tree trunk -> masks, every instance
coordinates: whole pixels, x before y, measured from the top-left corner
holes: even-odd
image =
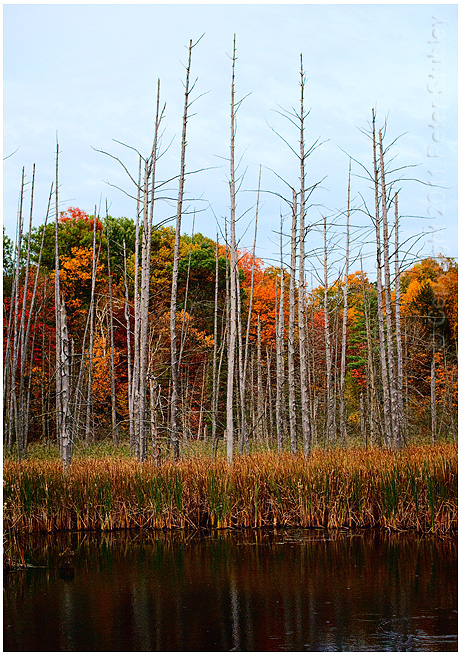
[[[240,373],[241,416],[240,454],[242,455],[244,451],[248,452],[247,443],[247,436],[246,413],[245,396],[247,378],[248,360],[249,336],[253,303],[254,287],[255,255],[257,235],[259,205],[261,181],[261,167],[260,165],[259,173],[256,204],[255,221],[254,237],[252,255],[251,278],[251,284],[248,310],[246,334],[245,343],[244,356]],[[240,351],[242,351],[242,340],[240,340]]]
[[[277,453],[281,454],[283,447],[283,422],[282,407],[283,409],[284,357],[283,347],[284,341],[284,275],[282,245],[282,216],[281,219],[280,248],[281,265],[280,280],[279,315],[278,311],[277,277],[275,283],[275,319],[276,341],[276,423]]]
[[[432,337],[432,350],[431,371],[430,380],[431,402],[431,426],[432,444],[436,445],[437,421],[436,391],[435,356],[435,336],[433,330]]]
[[[147,430],[148,423],[147,418],[147,397],[148,337],[150,282],[151,243],[156,175],[156,167],[158,152],[158,144],[160,124],[163,117],[163,110],[160,112],[160,80],[158,80],[157,91],[155,127],[153,144],[150,157],[145,161],[145,172],[143,190],[143,221],[141,279],[139,331],[139,399],[139,427],[137,433],[140,462],[146,460],[148,455]]]
[[[399,226],[398,203],[398,195],[396,192],[395,197],[395,318],[397,369],[397,376],[396,385],[397,389],[398,409],[399,433],[400,439],[398,445],[399,449],[404,446],[405,436],[404,408],[403,405],[403,354],[401,332],[400,278],[399,251]]]
[[[389,385],[384,330],[383,304],[381,250],[380,223],[379,198],[379,176],[376,149],[375,122],[375,113],[372,109],[372,131],[375,202],[375,216],[376,246],[377,278],[378,316],[379,343],[382,380],[383,407],[385,446],[391,447],[392,441],[390,413],[391,409],[390,402],[390,390]]]
[[[343,308],[342,331],[341,360],[340,383],[340,400],[339,411],[340,433],[341,446],[345,447],[347,439],[345,415],[345,385],[346,363],[347,333],[348,290],[349,262],[349,231],[350,209],[350,192],[351,170],[351,161],[350,159],[348,179],[347,204],[346,227],[346,240],[345,267],[343,297]]]
[[[311,457],[311,444],[309,400],[307,378],[307,358],[306,335],[305,302],[305,275],[304,270],[305,248],[305,215],[306,211],[305,202],[305,159],[304,122],[305,118],[304,99],[305,78],[303,68],[302,56],[300,56],[300,85],[301,89],[300,104],[300,201],[299,213],[300,219],[299,244],[299,290],[298,319],[300,362],[300,380],[301,402],[303,449],[305,457]]]
[[[31,321],[34,310],[42,256],[47,223],[48,223],[53,187],[53,183],[51,187],[42,235],[38,260],[37,264],[33,290],[24,340],[24,350],[28,351]],[[28,427],[30,418],[29,409],[30,403],[28,399],[27,409],[24,413],[23,448],[24,457],[27,453],[28,437]],[[28,396],[30,399],[30,388],[32,376],[34,344],[36,333],[37,314],[34,321],[33,340],[31,351],[30,364],[29,385]],[[31,219],[32,217],[32,205],[31,207]]]
[[[214,307],[214,341],[213,350],[212,373],[212,388],[211,411],[211,428],[212,450],[213,452],[215,446],[217,430],[217,355],[218,323],[218,293],[219,271],[219,255],[218,232],[217,234],[215,256],[215,284]]]
[[[370,391],[370,411],[369,415],[370,421],[370,434],[372,443],[376,445],[379,441],[378,434],[379,424],[379,411],[377,393],[377,388],[374,365],[372,341],[369,305],[366,295],[364,280],[364,273],[362,276],[362,284],[363,302],[365,319],[367,346],[367,360],[368,382],[368,388]],[[362,259],[361,257],[361,270],[363,270]]]
[[[398,401],[396,384],[395,363],[393,340],[392,309],[391,298],[391,284],[389,260],[389,242],[387,212],[387,201],[383,152],[382,132],[379,129],[379,153],[381,177],[382,207],[383,244],[384,266],[384,282],[386,317],[387,354],[388,368],[388,375],[390,391],[392,436],[392,443],[395,448],[401,447],[401,440]]]
[[[178,402],[179,394],[179,378],[177,344],[176,324],[178,277],[178,270],[180,250],[180,237],[185,176],[186,136],[189,104],[191,59],[193,44],[191,39],[189,46],[184,99],[183,125],[182,129],[181,154],[178,199],[177,206],[173,268],[172,277],[171,303],[170,314],[171,360],[171,379],[172,383],[171,404],[171,438],[174,461],[179,460]]]
[[[61,396],[62,392],[61,385],[61,354],[62,350],[61,339],[62,332],[61,325],[61,316],[60,307],[61,299],[59,279],[60,262],[59,261],[59,234],[58,230],[59,220],[59,204],[58,199],[59,179],[59,145],[57,142],[56,147],[56,169],[55,192],[55,279],[54,283],[55,295],[55,329],[56,339],[55,343],[56,355],[56,370],[55,375],[56,383],[56,434],[62,461],[64,461],[61,438],[62,432],[62,400]]]
[[[17,438],[18,460],[20,461],[26,455],[27,441],[27,435],[25,431],[25,427],[27,422],[25,399],[25,367],[28,347],[28,328],[27,330],[27,342],[26,337],[25,323],[29,276],[30,260],[30,244],[33,215],[33,208],[35,177],[35,165],[34,163],[32,177],[29,229],[27,243],[27,251],[24,283],[23,288],[23,299],[20,326],[20,365],[19,388],[19,425],[16,426],[17,432]],[[29,329],[33,308],[32,305],[29,309],[28,327]]]
[[[291,448],[292,455],[297,452],[297,436],[296,415],[295,392],[295,279],[296,257],[297,219],[297,201],[295,189],[293,192],[292,215],[291,242],[290,282],[289,289],[289,311],[288,334],[288,344],[287,348],[288,354],[289,420],[289,428]]]
[[[87,397],[86,412],[85,435],[85,440],[87,447],[90,443],[91,439],[92,411],[92,392],[93,370],[93,351],[94,329],[94,316],[95,296],[96,274],[97,267],[96,246],[97,211],[95,206],[93,235],[92,258],[92,278],[91,285],[90,312],[90,325],[89,344],[88,367],[88,376]]]
[[[17,229],[16,250],[16,263],[10,309],[9,327],[8,331],[6,353],[6,370],[8,374],[8,363],[9,365],[9,376],[6,377],[6,382],[9,378],[8,399],[8,446],[11,453],[13,446],[13,425],[15,426],[16,438],[18,433],[16,418],[18,413],[13,410],[17,406],[16,387],[17,365],[19,353],[19,344],[20,336],[18,331],[19,309],[20,269],[21,249],[23,229],[23,215],[22,215],[24,195],[24,166],[22,172],[20,199]],[[13,345],[12,355],[10,355],[11,341]]]
[[[271,353],[267,345],[266,347],[267,373],[267,381],[266,387],[267,389],[266,398],[267,402],[265,410],[266,408],[267,417],[265,417],[266,430],[268,446],[268,448],[273,440],[274,431],[273,420],[273,399],[272,384],[271,361]]]
[[[194,234],[195,212],[194,215],[188,259],[188,265],[184,301],[182,322],[180,344],[180,352],[178,358],[178,367],[180,370],[182,361],[184,348],[187,336],[191,314],[187,312],[189,284],[190,280],[191,260]]]
[[[143,196],[143,224],[142,235],[140,300],[139,307],[140,311],[139,324],[139,376],[138,399],[138,427],[136,435],[138,442],[139,461],[145,461],[147,457],[147,425],[146,416],[147,378],[147,344],[148,322],[149,288],[150,246],[148,221],[149,215],[149,194],[150,162],[147,158],[144,163],[144,178],[142,190]]]
[[[257,424],[257,434],[260,441],[263,442],[265,438],[264,419],[263,421],[264,413],[263,386],[262,367],[261,338],[261,321],[260,314],[258,314],[257,319],[257,417],[258,415]]]
[[[332,351],[330,329],[328,299],[328,279],[327,256],[327,228],[326,219],[324,216],[324,336],[325,340],[326,378],[326,443],[329,448],[333,445],[333,430],[334,412],[332,388]]]
[[[70,414],[69,410],[70,406],[69,402],[70,396],[69,363],[69,342],[64,298],[61,298],[60,307],[60,328],[61,332],[60,343],[60,363],[59,370],[61,394],[61,417],[60,426],[61,432],[59,440],[62,448],[62,459],[64,472],[68,472],[71,464],[73,447],[71,435]]]
[[[139,439],[139,423],[140,419],[139,410],[139,390],[140,368],[140,319],[139,284],[139,222],[141,203],[141,182],[142,158],[140,154],[139,162],[136,217],[135,234],[134,282],[134,346],[133,369],[133,375],[131,388],[132,398],[131,402],[133,415],[133,441],[130,448],[134,449],[136,458],[140,458]]]
[[[150,391],[150,407],[151,429],[152,459],[155,465],[160,465],[161,458],[158,434],[157,405],[158,406],[160,402],[160,385],[156,391],[152,375],[149,379]]]
[[[107,239],[107,255],[108,275],[109,297],[109,323],[110,345],[111,378],[111,408],[112,430],[114,446],[118,446],[119,439],[118,436],[118,429],[116,413],[116,401],[115,378],[114,353],[113,314],[112,280],[111,276],[110,253],[110,246],[109,242],[110,238],[109,231],[109,221],[107,203],[106,204],[106,217]]]
[[[233,457],[234,435],[234,426],[233,405],[236,338],[236,310],[237,306],[236,289],[236,271],[237,267],[236,254],[235,220],[236,199],[235,178],[235,116],[236,112],[235,97],[235,73],[236,51],[236,38],[234,34],[233,47],[232,70],[231,99],[231,126],[230,149],[230,201],[231,205],[230,212],[230,324],[228,356],[227,396],[226,407],[227,419],[226,423],[227,439],[227,461],[231,461]]]
[[[131,390],[132,384],[131,361],[131,329],[130,322],[129,299],[127,276],[126,243],[124,239],[123,243],[124,253],[124,283],[125,295],[124,314],[126,323],[127,345],[127,394],[129,418],[129,440],[131,452],[133,452],[134,442],[134,432],[133,409],[133,399]]]
[[[366,449],[367,447],[367,437],[365,417],[364,406],[363,393],[361,390],[360,395],[360,426],[361,438],[365,443]]]

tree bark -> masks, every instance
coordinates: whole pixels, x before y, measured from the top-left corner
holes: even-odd
[[[33,169],[31,187],[30,215],[29,224],[29,229],[27,241],[27,250],[25,272],[25,276],[23,288],[23,301],[22,306],[19,337],[20,355],[19,388],[19,423],[16,427],[17,431],[17,438],[18,460],[20,461],[26,455],[27,441],[27,434],[25,433],[26,417],[25,394],[25,368],[28,346],[26,339],[25,321],[26,315],[30,262],[30,243],[33,215],[34,188],[35,182],[35,163]],[[30,307],[28,325],[30,325],[31,313],[34,307]]]
[[[383,302],[382,277],[382,267],[381,260],[382,254],[381,247],[380,224],[379,195],[379,176],[376,149],[375,120],[375,113],[372,109],[372,130],[373,152],[374,183],[375,197],[375,211],[376,251],[377,273],[378,320],[379,342],[382,380],[383,408],[384,425],[385,445],[391,448],[392,442],[391,421],[390,416],[391,407],[390,402],[390,393],[384,331]]]
[[[59,370],[61,394],[61,414],[60,428],[61,432],[59,440],[62,448],[62,459],[64,472],[68,472],[72,461],[73,445],[71,435],[70,414],[69,410],[70,388],[69,361],[69,342],[65,307],[64,298],[61,298],[59,310],[60,314],[60,328],[61,332],[60,343],[60,363]]]
[[[183,201],[184,194],[185,170],[186,139],[190,89],[190,81],[191,59],[193,44],[191,39],[189,46],[185,86],[183,120],[181,147],[181,154],[178,197],[176,219],[174,254],[172,278],[170,317],[171,361],[171,379],[172,383],[170,420],[171,424],[171,438],[174,461],[178,460],[180,455],[179,446],[178,413],[179,387],[179,378],[177,344],[176,324],[178,277],[178,270],[180,250],[180,237]]]
[[[257,192],[254,237],[252,253],[251,278],[251,285],[248,310],[244,354],[240,372],[240,388],[241,422],[240,449],[241,456],[244,451],[248,452],[247,435],[245,396],[247,380],[248,360],[249,339],[251,319],[253,305],[254,285],[255,261],[256,242],[257,238],[258,220],[261,180],[261,167],[260,165]],[[240,352],[242,352],[242,341],[240,338]]]
[[[281,268],[280,275],[279,314],[278,310],[277,277],[275,284],[275,318],[276,340],[276,423],[277,451],[279,455],[282,452],[283,446],[283,408],[284,376],[284,285],[283,251],[282,244],[282,215],[281,218],[280,247]]]
[[[341,354],[340,389],[339,417],[340,429],[340,438],[342,446],[345,447],[347,439],[345,415],[345,385],[346,363],[347,335],[348,288],[349,264],[349,232],[350,210],[350,192],[351,170],[351,161],[350,159],[348,179],[347,202],[346,227],[346,240],[345,267],[343,297],[342,337]]]
[[[130,321],[129,296],[127,278],[126,242],[123,239],[124,259],[124,283],[125,295],[124,314],[126,323],[127,355],[127,395],[129,418],[129,436],[130,450],[133,451],[134,441],[133,403],[133,399],[131,390],[132,384],[131,361],[131,328]]]
[[[391,295],[391,281],[389,261],[389,243],[387,209],[387,202],[382,134],[379,129],[379,154],[381,178],[382,208],[383,245],[384,265],[384,281],[386,320],[387,355],[388,369],[388,376],[390,392],[392,437],[393,446],[398,449],[401,445],[401,440],[398,401],[396,384],[395,363],[393,340],[392,310]]]
[[[218,232],[217,234],[215,256],[215,283],[214,306],[214,341],[213,350],[212,373],[212,388],[211,411],[211,428],[212,450],[212,455],[215,447],[217,430],[217,350],[218,346],[217,342],[218,336],[218,293],[219,271],[219,255]]]
[[[300,380],[301,402],[303,449],[305,457],[310,457],[311,451],[310,416],[307,377],[306,321],[305,316],[305,275],[304,271],[305,249],[305,215],[306,211],[305,202],[305,157],[304,122],[305,118],[304,99],[305,78],[303,68],[302,54],[300,60],[300,85],[301,89],[300,102],[300,192],[299,222],[300,224],[299,237],[299,289],[298,318],[300,362]]]
[[[395,193],[395,202],[395,321],[396,343],[397,369],[397,377],[396,381],[398,402],[399,440],[398,447],[401,448],[404,446],[405,436],[405,428],[403,398],[403,354],[401,330],[401,314],[400,291],[400,275],[399,252],[399,226],[398,203],[398,193]]]
[[[236,38],[234,34],[233,46],[232,69],[231,98],[231,126],[230,149],[230,260],[230,329],[229,333],[227,391],[226,412],[227,418],[226,422],[227,442],[227,459],[229,463],[233,459],[234,436],[234,417],[233,412],[234,380],[236,337],[236,310],[237,306],[236,289],[236,273],[237,265],[236,256],[235,217],[236,203],[235,172],[235,116],[236,112],[235,95],[235,73],[236,51]]]
[[[59,279],[60,264],[59,259],[59,233],[58,229],[59,221],[59,197],[58,193],[59,185],[59,145],[57,141],[56,148],[56,168],[55,191],[55,278],[54,282],[55,298],[55,328],[56,370],[55,374],[56,396],[56,435],[59,446],[61,459],[64,461],[61,437],[62,433],[62,407],[61,396],[62,392],[61,385],[61,354],[62,350],[61,337],[62,333],[61,324],[61,316],[60,307],[61,299]]]
[[[117,447],[119,442],[118,429],[116,413],[116,400],[115,377],[114,350],[113,306],[112,283],[110,257],[110,247],[109,220],[107,202],[106,203],[106,222],[107,244],[108,287],[109,295],[109,325],[110,347],[111,377],[111,414],[113,441],[115,447]]]
[[[261,321],[260,314],[258,314],[257,319],[257,417],[258,415],[257,424],[257,434],[260,442],[263,442],[265,438],[264,413],[263,387],[262,366],[261,337]]]
[[[374,445],[379,442],[378,436],[379,423],[379,411],[377,393],[377,388],[374,365],[370,316],[369,303],[366,295],[364,279],[364,272],[362,275],[362,289],[366,331],[367,347],[367,366],[368,388],[370,392],[370,408],[369,417],[370,421],[369,425],[371,440]],[[361,257],[361,270],[363,270],[362,259]]]
[[[21,249],[23,230],[23,217],[22,213],[23,209],[24,193],[24,166],[22,172],[19,209],[17,226],[16,253],[16,266],[11,299],[9,323],[6,352],[6,380],[9,384],[7,397],[8,399],[8,446],[11,453],[13,446],[13,425],[17,426],[15,407],[17,406],[16,387],[17,365],[19,354],[19,344],[20,336],[18,331],[19,309],[19,293],[20,271]],[[10,356],[11,344],[12,342],[12,352]]]
[[[152,377],[149,378],[150,392],[150,408],[151,430],[152,458],[154,464],[160,465],[161,457],[158,435],[157,407],[160,402],[160,385],[156,391],[154,381]]]
[[[135,247],[134,270],[134,344],[133,367],[133,375],[131,388],[132,398],[131,402],[133,415],[133,431],[131,447],[135,452],[135,457],[140,458],[139,439],[139,422],[140,418],[139,413],[139,391],[140,369],[140,319],[139,284],[139,222],[141,203],[141,184],[142,158],[140,154],[139,163],[137,194],[136,220],[135,229]]]
[[[297,453],[297,436],[296,415],[295,392],[295,279],[296,257],[297,219],[297,201],[295,189],[293,191],[292,214],[291,241],[291,254],[290,271],[289,294],[289,311],[288,334],[288,347],[287,345],[288,359],[289,425],[289,429],[291,449],[292,454]]]
[[[137,434],[139,445],[139,457],[140,461],[146,460],[148,455],[147,431],[147,384],[148,352],[148,334],[150,287],[150,271],[152,227],[156,178],[156,167],[158,152],[159,129],[163,114],[160,110],[160,80],[158,80],[157,91],[155,124],[153,145],[150,157],[145,162],[145,171],[143,191],[143,233],[142,238],[140,311],[139,328],[140,332],[139,341],[139,429]]]
[[[437,427],[437,416],[436,393],[436,387],[435,344],[435,340],[434,329],[432,335],[432,357],[431,362],[430,385],[431,399],[430,397],[431,421],[431,428],[432,444],[435,445],[436,443]]]
[[[332,350],[330,328],[328,298],[328,277],[327,254],[327,228],[326,219],[324,216],[324,328],[326,371],[326,442],[328,447],[333,446],[334,429],[333,431],[334,413],[332,385]]]
[[[89,353],[88,354],[88,374],[87,397],[86,412],[85,435],[85,441],[87,446],[89,445],[92,437],[91,433],[92,417],[92,392],[93,370],[93,351],[94,329],[94,316],[95,296],[96,274],[97,267],[96,246],[97,211],[95,206],[93,235],[92,258],[92,273],[91,286],[90,309],[89,308],[90,316]]]
[[[273,422],[273,400],[272,381],[271,352],[267,345],[266,348],[267,374],[266,387],[267,391],[266,396],[266,405],[265,407],[266,411],[265,422],[268,447],[273,440],[274,429]]]

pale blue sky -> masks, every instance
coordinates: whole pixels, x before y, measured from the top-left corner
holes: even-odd
[[[308,183],[327,178],[312,200],[326,208],[310,209],[309,222],[318,221],[321,212],[330,214],[345,206],[348,160],[342,149],[369,166],[372,146],[357,128],[367,129],[373,105],[377,110],[379,125],[388,114],[388,139],[404,134],[395,148],[397,165],[417,164],[410,175],[428,183],[435,179],[448,188],[429,197],[433,189],[417,183],[402,183],[401,212],[418,218],[403,218],[403,239],[421,231],[442,230],[421,240],[422,254],[457,254],[457,5],[191,5],[8,5],[4,6],[4,157],[19,149],[4,162],[4,223],[10,236],[14,236],[22,165],[30,179],[33,162],[37,167],[36,225],[43,222],[49,188],[54,176],[55,137],[58,130],[61,151],[60,170],[62,209],[75,205],[91,213],[95,205],[108,199],[112,216],[134,216],[136,204],[106,182],[132,190],[121,166],[91,148],[102,148],[122,158],[135,172],[137,165],[131,153],[112,141],[117,139],[147,153],[151,145],[156,82],[161,77],[162,98],[167,104],[163,144],[173,143],[159,164],[159,178],[168,178],[178,172],[186,44],[206,33],[193,54],[193,76],[197,78],[197,101],[189,124],[187,168],[218,167],[189,177],[186,190],[197,210],[196,229],[215,239],[217,227],[209,202],[218,218],[229,214],[228,183],[230,63],[233,33],[237,35],[236,87],[239,98],[249,93],[238,113],[237,147],[244,175],[238,208],[242,212],[254,206],[259,164],[272,169],[296,186],[298,172],[296,158],[270,128],[280,131],[297,149],[297,132],[274,111],[299,105],[299,57],[302,52],[307,76],[306,103],[312,110],[307,122],[307,142],[326,141],[308,161]],[[278,253],[279,212],[287,209],[274,197],[267,195],[261,204],[258,253],[269,261]],[[264,167],[261,187],[285,194],[285,187]],[[253,229],[244,234],[251,212],[239,224],[242,246],[251,247]],[[362,180],[353,178],[353,195],[361,191],[374,203]],[[156,209],[158,221],[175,211],[164,202]],[[191,216],[183,221],[183,232],[191,232]],[[356,222],[365,221],[358,213]]]

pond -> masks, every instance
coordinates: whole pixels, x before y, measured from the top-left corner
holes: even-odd
[[[437,651],[457,651],[457,541],[411,535],[370,532],[337,532],[289,530],[270,532],[261,531],[184,533],[82,533],[28,537],[25,543],[26,561],[40,567],[11,572],[4,575],[4,651]]]

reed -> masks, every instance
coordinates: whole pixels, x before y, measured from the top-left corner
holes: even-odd
[[[229,466],[223,457],[213,461],[195,456],[177,463],[165,462],[159,466],[149,463],[141,464],[127,457],[82,458],[74,461],[67,476],[58,460],[42,461],[30,459],[19,464],[8,460],[4,462],[4,529],[8,534],[76,530],[102,530],[133,529],[298,527],[315,528],[380,528],[385,530],[430,532],[442,535],[457,534],[457,445],[408,447],[400,452],[378,449],[355,449],[314,452],[310,460],[297,456],[263,453],[235,458]]]

